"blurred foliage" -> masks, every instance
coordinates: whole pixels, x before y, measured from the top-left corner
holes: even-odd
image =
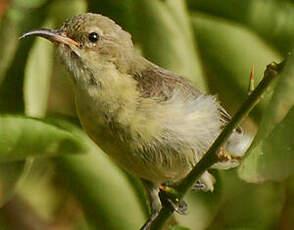
[[[197,87],[209,93],[216,94],[226,109],[233,114],[247,96],[248,79],[251,68],[254,64],[256,83],[261,79],[266,65],[273,61],[279,62],[293,49],[294,33],[294,4],[292,0],[129,0],[122,1],[115,0],[2,0],[0,4],[0,188],[0,230],[33,229],[115,229],[138,230],[146,218],[147,211],[141,184],[114,164],[89,139],[81,129],[75,113],[70,77],[56,56],[53,45],[43,39],[26,39],[19,42],[18,37],[30,29],[44,27],[57,28],[67,18],[87,11],[100,13],[113,19],[132,34],[138,52],[159,65],[184,76],[193,81]],[[265,230],[272,229],[287,230],[294,229],[294,144],[294,58],[291,56],[281,77],[244,123],[243,128],[252,135],[257,134],[244,160],[238,169],[220,172],[213,171],[217,181],[213,193],[190,192],[185,199],[189,205],[189,215],[176,217],[179,226],[173,226],[173,230],[196,229]]]

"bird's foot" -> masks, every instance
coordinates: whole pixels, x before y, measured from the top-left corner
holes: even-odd
[[[199,191],[206,192],[211,191],[211,193],[214,189],[214,186],[215,180],[214,176],[207,171],[205,171],[197,181],[193,184],[192,189],[194,191]]]
[[[200,181],[202,180],[198,180],[193,184],[192,189],[194,191],[206,191],[208,190],[206,184],[202,182]]]
[[[140,229],[141,230],[149,230],[152,224],[158,215],[162,207],[161,204],[163,205],[167,205],[172,209],[179,214],[183,215],[187,213],[187,205],[185,201],[178,199],[176,195],[177,191],[172,187],[170,182],[165,183],[159,186],[159,192],[154,189],[150,188],[150,183],[145,182],[147,181],[142,180],[143,184],[149,193],[149,203],[151,207],[151,215],[145,223]],[[157,201],[160,201],[160,206],[159,204]]]
[[[177,200],[175,201],[171,199],[168,198],[167,200],[171,205],[176,212],[181,215],[186,215],[187,213],[188,206],[186,202],[183,200],[177,201]]]

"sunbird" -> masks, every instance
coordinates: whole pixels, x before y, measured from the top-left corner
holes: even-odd
[[[124,30],[112,20],[99,14],[85,13],[66,20],[58,30],[44,29],[33,30],[24,34],[21,38],[34,35],[45,38],[57,44],[58,53],[72,75],[77,113],[83,128],[91,139],[115,162],[130,173],[140,178],[146,191],[151,211],[151,216],[141,229],[145,230],[149,228],[151,222],[158,214],[162,206],[158,194],[160,185],[176,182],[186,176],[202,157],[220,133],[226,123],[230,120],[230,116],[222,107],[215,96],[206,94],[195,88],[190,81],[151,62],[139,54],[133,44],[130,34]],[[224,146],[225,151],[234,156],[242,156],[246,149],[246,137],[238,126]],[[195,184],[196,188],[203,190],[213,190],[214,177],[206,171]],[[231,168],[238,165],[238,160],[233,158],[225,162],[219,162],[213,167],[223,169]],[[179,212],[184,211],[179,208]]]

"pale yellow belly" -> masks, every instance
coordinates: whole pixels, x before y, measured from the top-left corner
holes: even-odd
[[[192,169],[191,157],[185,157],[185,155],[194,155],[193,152],[186,153],[184,152],[176,154],[161,151],[157,152],[155,147],[153,153],[147,152],[139,152],[133,151],[132,146],[130,146],[131,140],[128,142],[123,141],[117,136],[113,136],[107,127],[93,125],[93,123],[89,124],[80,116],[83,127],[92,140],[113,160],[120,166],[132,174],[140,178],[143,178],[159,184],[168,181],[175,181],[185,176]],[[182,154],[182,158],[178,156]]]
[[[93,99],[82,91],[78,91],[76,99],[77,109],[79,117],[84,129],[94,142],[109,156],[122,167],[134,175],[157,183],[162,183],[168,181],[175,181],[185,176],[192,168],[199,159],[201,154],[209,144],[204,144],[206,147],[202,147],[201,151],[195,152],[197,148],[193,147],[191,143],[195,142],[193,138],[189,138],[191,135],[186,138],[182,134],[178,135],[176,131],[167,135],[161,135],[160,131],[164,129],[163,121],[173,119],[174,114],[172,118],[167,119],[163,107],[157,107],[158,111],[153,107],[153,113],[158,114],[155,118],[151,116],[147,117],[144,113],[140,114],[136,113],[137,117],[142,117],[146,116],[148,119],[143,120],[145,123],[140,120],[134,124],[131,118],[125,126],[114,123],[115,128],[105,113],[106,109],[100,107],[105,102],[97,102],[97,97]],[[140,135],[135,135],[132,126],[140,124],[144,128]],[[182,131],[183,124],[183,119],[180,120],[175,116],[179,125],[178,130]],[[190,132],[194,134],[197,129],[191,129]],[[187,125],[191,127],[189,120],[187,120]],[[186,139],[191,140],[184,143],[182,142]],[[129,118],[127,112],[124,117]]]

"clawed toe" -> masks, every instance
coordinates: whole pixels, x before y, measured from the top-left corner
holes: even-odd
[[[207,191],[207,185],[206,187],[205,183],[203,183],[199,180],[197,180],[196,183],[193,184],[192,189],[194,191]]]
[[[141,230],[149,230],[154,220],[155,220],[159,213],[162,207],[162,204],[168,205],[170,209],[172,209],[179,214],[183,215],[187,214],[187,205],[185,201],[178,199],[176,195],[175,196],[176,191],[171,187],[169,187],[170,182],[167,182],[163,184],[158,187],[154,186],[154,184],[142,179],[142,182],[146,191],[146,193],[149,203],[151,211],[151,215],[145,223],[140,229]]]
[[[178,203],[178,201],[176,202],[171,199],[167,198],[169,199],[167,199],[168,201],[172,206],[177,213],[181,215],[186,215],[187,213],[188,206],[186,202],[183,200],[179,201]]]

